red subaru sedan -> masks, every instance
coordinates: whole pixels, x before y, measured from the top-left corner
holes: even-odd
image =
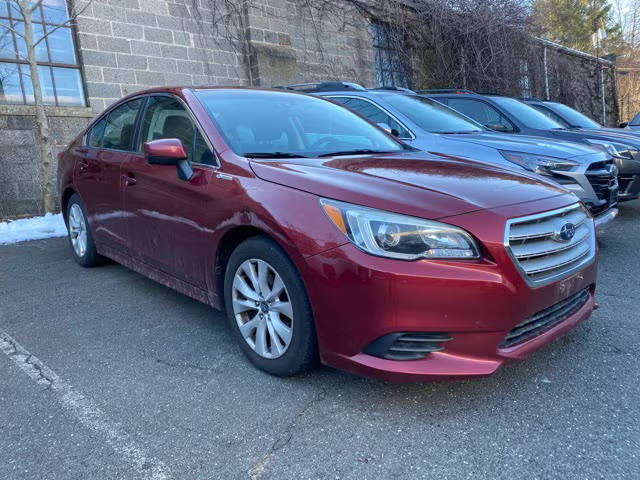
[[[519,360],[586,319],[594,307],[597,251],[593,218],[574,195],[532,174],[517,173],[462,158],[442,158],[415,151],[358,115],[327,100],[292,92],[241,88],[161,88],[126,97],[101,114],[59,155],[58,184],[61,205],[68,228],[72,255],[78,263],[89,268],[109,258],[226,313],[230,327],[247,357],[258,367],[274,375],[293,375],[321,362],[353,373],[399,381],[481,376],[491,374],[506,361]]]

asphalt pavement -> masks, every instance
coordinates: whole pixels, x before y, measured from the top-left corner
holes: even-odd
[[[521,363],[505,366],[493,376],[481,380],[414,384],[394,384],[357,377],[325,367],[295,378],[279,379],[260,372],[244,358],[218,312],[116,264],[85,270],[73,262],[66,239],[58,238],[0,247],[0,430],[0,479],[411,479],[415,478],[534,479],[638,479],[640,470],[640,201],[622,205],[620,216],[601,237],[597,300],[602,307],[586,322]]]

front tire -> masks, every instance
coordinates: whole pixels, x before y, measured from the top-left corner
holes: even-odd
[[[91,267],[105,263],[106,259],[97,253],[86,215],[84,207],[80,198],[77,194],[73,194],[69,200],[67,207],[67,224],[68,236],[74,260],[83,267]]]
[[[274,241],[262,236],[247,239],[234,250],[227,264],[224,283],[224,295],[228,322],[244,353],[255,366],[273,375],[280,376],[289,376],[308,370],[317,363],[317,344],[314,322],[310,305],[303,283],[295,267],[284,251]]]

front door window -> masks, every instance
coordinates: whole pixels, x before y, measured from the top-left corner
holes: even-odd
[[[146,113],[142,123],[140,150],[142,143],[163,138],[176,138],[181,140],[191,162],[210,165],[214,162],[211,150],[183,105],[177,100],[171,97],[161,96],[150,97]]]

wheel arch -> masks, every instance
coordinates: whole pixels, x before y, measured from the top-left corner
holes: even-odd
[[[66,224],[67,220],[67,209],[68,203],[71,197],[75,194],[77,194],[76,190],[73,187],[69,186],[62,193],[60,200],[61,213]]]
[[[218,242],[214,258],[214,291],[219,301],[219,308],[224,309],[224,278],[228,261],[233,251],[243,242],[250,238],[257,236],[265,237],[273,241],[281,248],[294,264],[298,268],[297,264],[301,256],[293,244],[289,243],[286,237],[280,238],[267,230],[251,225],[237,225],[227,230],[222,236]]]

